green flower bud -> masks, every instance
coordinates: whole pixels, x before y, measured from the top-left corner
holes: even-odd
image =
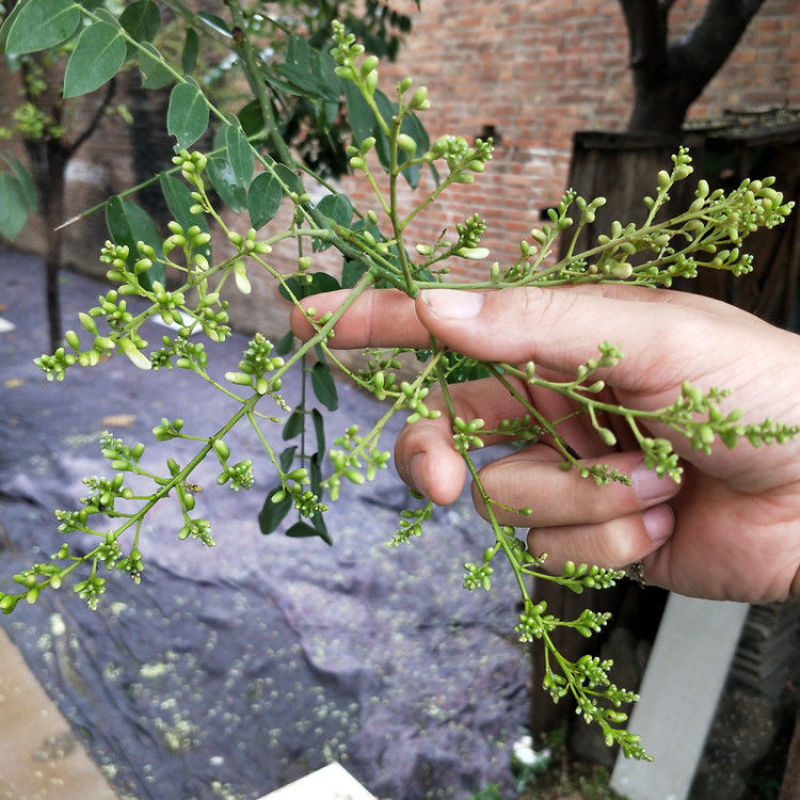
[[[371,72],[378,66],[379,62],[378,56],[373,55],[366,57],[360,66],[360,70],[362,75],[366,76]]]
[[[252,386],[252,376],[246,374],[242,372],[236,372],[233,371],[225,373],[225,378],[227,381],[237,385],[248,386]]]
[[[133,343],[129,338],[124,337],[117,341],[117,347],[120,352],[127,356],[136,367],[143,370],[151,370],[152,364],[147,356],[144,355]]]
[[[416,153],[417,147],[416,141],[409,135],[401,132],[397,137],[397,145],[410,156],[412,156]]]
[[[225,442],[221,439],[216,439],[213,443],[213,448],[219,458],[223,461],[227,460],[230,454],[229,448]]]
[[[373,94],[377,87],[379,78],[377,70],[373,70],[367,74],[364,79],[365,89],[369,94]]]
[[[252,289],[246,270],[246,267],[243,261],[239,259],[233,264],[233,268],[236,286],[242,294],[246,295],[251,293]]]
[[[430,102],[427,96],[427,88],[424,86],[420,86],[414,93],[409,104],[412,109],[423,110],[430,108]]]

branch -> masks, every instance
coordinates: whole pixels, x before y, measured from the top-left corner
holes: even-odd
[[[92,136],[97,129],[109,106],[116,90],[116,78],[112,78],[107,84],[105,95],[98,106],[92,118],[82,133],[78,136],[74,142],[64,148],[67,159],[71,158],[74,153]]]
[[[670,49],[682,62],[689,65],[693,81],[700,85],[701,89],[707,84],[725,62],[739,41],[751,20],[763,4],[764,0],[709,0],[703,16],[685,38]]]

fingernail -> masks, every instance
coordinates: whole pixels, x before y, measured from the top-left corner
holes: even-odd
[[[422,453],[418,453],[411,458],[409,462],[409,476],[414,489],[427,497],[428,496],[427,487],[424,479],[423,470],[423,466],[424,458]]]
[[[653,500],[662,497],[667,497],[671,495],[675,489],[675,485],[671,478],[665,476],[660,478],[654,470],[646,468],[642,461],[633,471],[631,477],[634,491],[637,497],[641,500]]]
[[[459,290],[437,289],[433,290],[426,290],[421,293],[423,301],[435,315],[445,319],[462,320],[472,319],[480,313],[485,301],[485,294],[478,292],[471,292]]]
[[[671,508],[666,505],[659,505],[645,511],[642,516],[645,529],[647,534],[651,541],[656,542],[660,542],[668,538],[672,533],[674,526],[674,515]]]

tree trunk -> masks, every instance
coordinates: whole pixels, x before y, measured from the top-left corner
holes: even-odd
[[[49,185],[44,213],[47,229],[47,245],[45,261],[46,273],[46,303],[48,319],[50,348],[54,351],[62,344],[62,326],[59,278],[62,256],[63,234],[60,226],[64,222],[66,162],[59,148],[49,158]]]
[[[635,97],[627,131],[639,133],[676,133],[680,131],[689,107],[725,62],[764,0],[708,0],[703,16],[686,36],[673,42],[669,41],[668,14],[675,0],[620,0],[628,30],[630,45],[630,64],[633,75]]]

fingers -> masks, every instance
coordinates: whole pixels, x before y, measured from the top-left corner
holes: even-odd
[[[631,486],[616,481],[601,486],[590,476],[583,479],[577,469],[564,470],[560,467],[561,457],[546,445],[537,444],[525,450],[494,462],[481,470],[479,477],[484,490],[491,499],[493,512],[499,523],[529,528],[528,547],[536,555],[548,554],[544,567],[550,571],[560,571],[567,560],[612,568],[620,568],[646,557],[661,546],[673,531],[675,522],[672,510],[666,503],[677,495],[681,487],[668,478],[660,478],[644,466],[641,455],[635,452],[612,453],[598,459],[582,462],[586,467],[601,464],[631,478]],[[473,497],[477,509],[483,517],[489,516],[477,490],[473,485]]]
[[[553,528],[532,529],[528,535],[528,549],[536,555],[548,555],[543,567],[552,572],[560,572],[567,560],[609,568],[620,569],[637,561],[644,561],[647,582],[654,582],[647,568],[647,557],[662,546],[674,532],[675,518],[671,507],[666,504],[660,504],[639,512],[605,522]]]
[[[428,408],[443,412],[437,419],[422,419],[405,427],[398,438],[395,449],[395,460],[398,472],[408,485],[441,505],[446,505],[455,501],[463,489],[466,473],[464,459],[454,448],[452,431],[446,405],[440,392],[436,389],[424,400]],[[455,414],[466,420],[483,418],[487,431],[496,428],[500,420],[520,416],[521,408],[517,401],[493,378],[452,385],[449,390]],[[488,436],[484,440],[489,444],[497,441],[500,437]]]
[[[570,374],[577,366],[598,355],[597,345],[606,340],[620,348],[625,356],[614,371],[615,386],[640,390],[644,379],[652,383],[655,392],[686,377],[686,353],[692,352],[689,343],[704,335],[705,312],[673,303],[666,304],[654,315],[650,297],[655,293],[627,288],[626,292],[611,292],[600,286],[578,292],[573,287],[556,289],[524,288],[482,293],[447,290],[427,290],[415,302],[420,321],[442,343],[480,360],[520,363],[532,360],[538,365]],[[665,353],[664,342],[668,340],[671,346]]]
[[[669,478],[661,478],[645,467],[640,452],[612,453],[580,463],[587,467],[603,465],[629,478],[633,485],[613,481],[600,486],[592,476],[582,477],[576,468],[565,470],[560,466],[564,459],[547,445],[539,444],[491,463],[480,471],[479,478],[485,492],[493,502],[492,509],[499,522],[517,527],[546,528],[585,524],[599,524],[635,513],[673,497],[681,487]],[[480,499],[477,488],[472,487],[478,513],[487,518],[486,509]],[[515,513],[519,509],[531,509],[529,514]]]
[[[368,347],[429,347],[429,334],[418,319],[413,301],[407,295],[397,290],[375,290],[365,292],[359,296],[343,317],[336,324],[330,346],[339,349],[350,349]],[[315,308],[318,316],[327,312],[335,312],[350,295],[349,289],[315,295],[302,301],[304,308]],[[299,308],[293,307],[291,313],[291,327],[295,334],[304,340],[313,336],[313,329]]]

